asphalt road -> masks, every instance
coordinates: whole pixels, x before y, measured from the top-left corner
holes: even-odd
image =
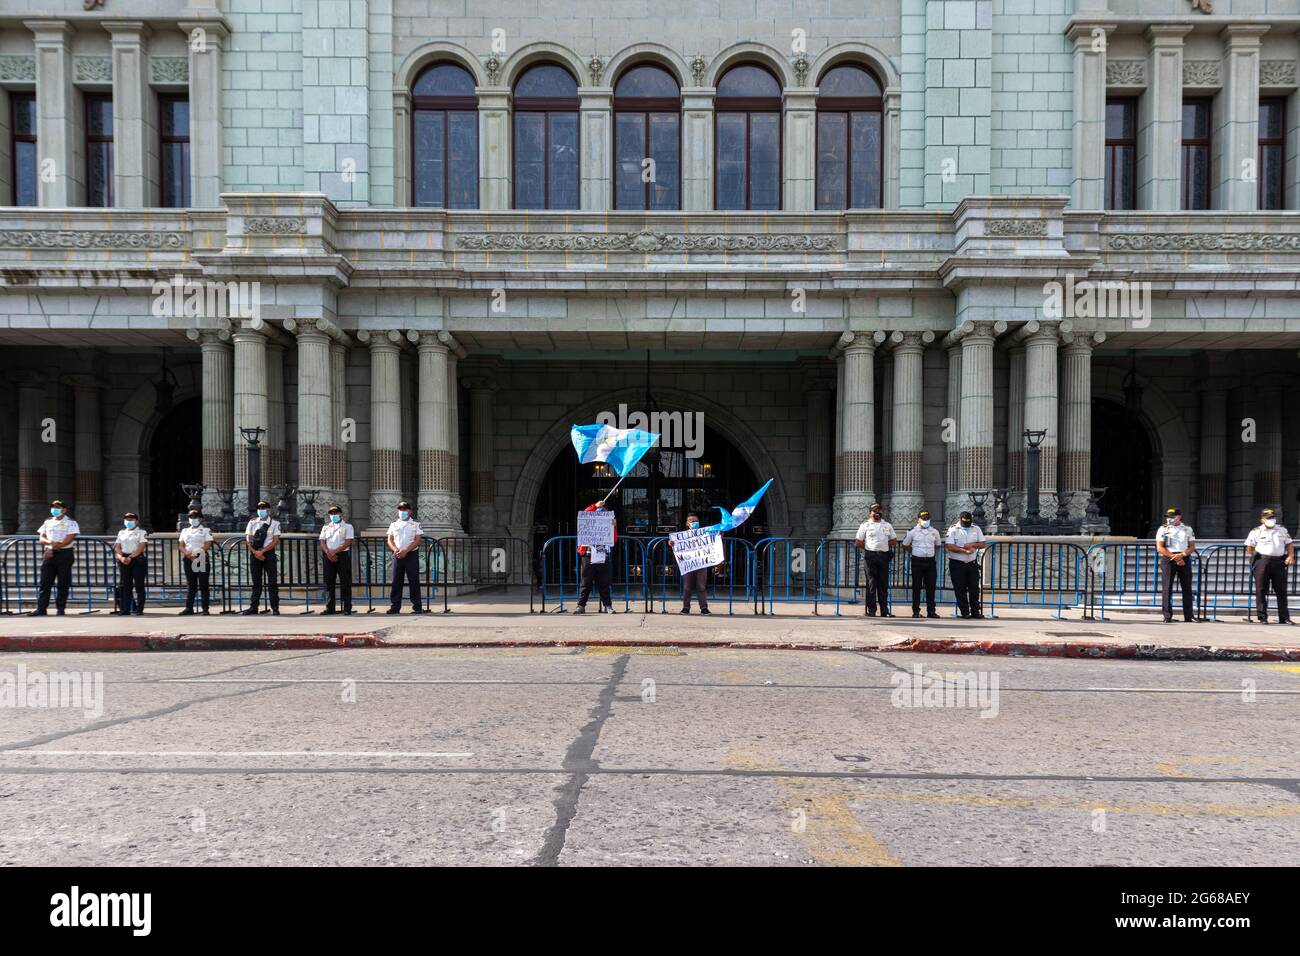
[[[1300,666],[1287,664],[1167,663],[821,652],[592,647],[114,654],[0,654],[0,865],[201,864],[534,864],[962,865],[1293,864],[1300,833]],[[15,707],[2,691],[22,665],[26,676],[85,672],[89,694],[77,707]],[[912,689],[914,664],[947,683]],[[967,700],[957,699],[958,673],[974,676]]]

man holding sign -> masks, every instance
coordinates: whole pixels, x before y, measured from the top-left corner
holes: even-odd
[[[697,595],[701,615],[710,615],[707,597],[708,568],[723,562],[723,548],[720,533],[712,530],[700,530],[699,516],[691,513],[687,518],[687,530],[669,535],[669,546],[673,551],[678,564],[682,583],[683,606],[680,613],[689,615],[691,606],[691,595]]]
[[[615,517],[613,512],[605,510],[605,500],[600,500],[577,515],[578,553],[580,558],[581,586],[575,614],[584,614],[594,581],[599,593],[601,612],[615,613],[612,604],[609,561],[616,540]]]

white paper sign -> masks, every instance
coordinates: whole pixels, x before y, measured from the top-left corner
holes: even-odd
[[[724,560],[723,540],[719,532],[699,529],[677,532],[670,535],[674,555],[677,561],[680,573],[684,575],[693,571],[721,564]]]
[[[610,511],[584,511],[577,514],[577,544],[581,547],[613,549],[615,534],[615,514]]]

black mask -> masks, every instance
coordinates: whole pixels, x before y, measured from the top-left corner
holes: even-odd
[[[973,524],[971,520],[961,520],[960,524],[964,527],[969,527]]]

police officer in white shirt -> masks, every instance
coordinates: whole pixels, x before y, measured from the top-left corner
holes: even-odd
[[[64,615],[72,578],[72,568],[75,557],[75,542],[79,532],[79,524],[67,514],[63,502],[57,499],[51,502],[50,518],[43,522],[38,531],[39,541],[43,548],[43,557],[40,575],[37,607],[28,616],[46,616],[52,588],[57,580],[56,610],[58,615]]]
[[[1286,528],[1278,523],[1274,509],[1264,509],[1261,514],[1261,523],[1250,532],[1245,542],[1247,552],[1252,556],[1253,566],[1252,570],[1256,586],[1257,621],[1267,624],[1267,610],[1268,590],[1271,583],[1277,602],[1279,624],[1294,624],[1290,617],[1287,598],[1287,568],[1295,565],[1294,542]]]
[[[1174,578],[1178,579],[1182,592],[1184,621],[1190,623],[1197,621],[1193,612],[1193,601],[1190,560],[1196,550],[1196,546],[1193,529],[1182,522],[1181,511],[1175,507],[1166,510],[1166,523],[1158,530],[1155,540],[1162,580],[1162,606],[1164,623],[1173,622],[1172,599],[1172,589]]]
[[[398,519],[390,523],[387,534],[387,547],[393,554],[390,606],[386,614],[399,614],[401,609],[404,579],[409,587],[413,613],[423,613],[419,576],[419,551],[422,540],[422,533],[419,523],[412,518],[410,505],[404,501],[398,504]]]
[[[342,615],[352,614],[352,590],[351,585],[352,555],[351,548],[355,535],[353,526],[345,521],[342,510],[337,504],[328,509],[328,519],[319,536],[320,547],[325,557],[324,570],[324,585],[327,596],[327,604],[322,614],[331,615],[336,613],[335,586],[336,580],[342,600]]]
[[[881,504],[873,503],[870,507],[868,520],[861,524],[855,537],[855,547],[863,553],[866,568],[867,584],[865,595],[866,615],[875,616],[878,603],[882,617],[894,617],[889,608],[889,564],[896,541],[896,533],[891,524],[883,520]]]
[[[201,608],[204,615],[209,615],[210,591],[210,552],[215,540],[210,530],[203,522],[202,512],[192,508],[187,514],[187,526],[180,531],[179,540],[181,559],[187,586],[186,604],[180,615],[191,615],[195,613],[194,608],[196,593],[201,593]]]
[[[279,615],[277,575],[277,556],[275,550],[282,533],[280,523],[270,516],[270,506],[266,500],[258,501],[256,515],[247,524],[246,535],[250,556],[250,572],[252,580],[252,591],[250,605],[243,611],[242,615],[255,615],[259,613],[264,578],[268,589],[272,615]]]
[[[143,616],[146,594],[147,564],[146,548],[148,539],[146,531],[139,527],[138,515],[128,511],[124,516],[124,529],[118,532],[113,549],[118,563],[119,576],[118,591],[118,607],[115,614]]]
[[[937,555],[942,546],[943,538],[939,531],[931,526],[929,510],[920,510],[915,526],[907,532],[902,542],[904,550],[908,551],[912,584],[912,618],[919,618],[921,591],[925,589],[928,618],[939,618],[936,608]]]
[[[984,619],[981,604],[981,574],[979,562],[979,551],[987,546],[982,529],[974,524],[971,512],[964,511],[959,514],[959,521],[948,530],[945,540],[945,550],[949,556],[949,575],[961,618]]]

